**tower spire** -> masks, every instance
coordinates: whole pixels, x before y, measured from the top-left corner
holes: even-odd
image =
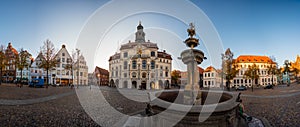
[[[143,30],[143,25],[142,27],[141,21],[139,21],[139,25],[137,27],[137,32],[135,33],[136,37],[135,42],[145,42],[145,34]]]

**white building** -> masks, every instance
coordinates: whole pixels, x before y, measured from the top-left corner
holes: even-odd
[[[76,86],[79,82],[79,85],[88,85],[88,67],[86,63],[85,59],[83,55],[80,55],[78,60],[74,63],[73,68],[74,66],[74,83]],[[78,66],[79,68],[79,74],[78,71]],[[79,60],[79,64],[78,62]]]
[[[148,40],[146,43],[145,38],[145,34],[143,30],[143,25],[142,27],[141,22],[137,27],[137,32],[135,33],[136,37],[134,42],[129,41],[128,43],[121,45],[120,52],[115,54],[109,58],[109,70],[110,74],[109,76],[110,86],[116,86],[119,88],[126,88],[147,89],[157,89],[166,88],[170,87],[171,79],[171,74],[172,60],[171,56],[164,51],[158,51],[157,43],[153,43]]]
[[[66,85],[72,84],[72,77],[71,70],[68,70],[65,68],[67,64],[73,63],[72,62],[72,58],[67,50],[65,45],[62,45],[62,47],[57,53],[54,58],[55,59],[59,62],[58,63],[54,70],[53,68],[52,74],[53,76],[52,78],[53,84]]]
[[[235,66],[239,71],[235,78],[233,79],[233,83],[231,83],[231,87],[236,86],[243,86],[250,87],[252,86],[252,82],[251,79],[246,79],[244,75],[244,74],[249,67],[255,64],[259,69],[259,78],[255,80],[254,81],[254,85],[257,86],[265,86],[269,84],[272,84],[272,76],[273,78],[273,82],[276,86],[277,84],[277,76],[275,75],[268,74],[268,68],[271,66],[277,66],[277,64],[268,57],[266,56],[262,56],[246,55],[242,55],[235,59],[234,62],[233,66]]]
[[[203,77],[203,87],[220,87],[221,82],[222,78],[221,80],[221,75],[219,74],[221,74],[220,70],[216,70],[214,67],[210,66],[208,67],[204,70]]]
[[[25,82],[23,81],[27,82],[29,81],[29,82],[31,81],[30,70],[30,65],[32,64],[33,60],[34,59],[30,56],[32,55],[28,56],[26,59],[26,62],[28,66],[24,66],[23,71],[22,69],[22,73],[21,75],[21,71],[17,66],[16,71],[16,78],[18,81]],[[27,52],[27,50],[24,51]],[[22,80],[21,78],[22,76]]]
[[[45,78],[47,74],[46,75],[46,70],[42,68],[39,67],[41,63],[44,58],[42,55],[42,53],[39,53],[37,57],[34,60],[30,67],[30,74],[29,74],[32,80],[33,79],[44,79],[44,82],[46,82],[45,79],[47,78]],[[52,83],[51,80],[52,79],[51,76],[51,70],[49,70],[48,78],[50,83]]]

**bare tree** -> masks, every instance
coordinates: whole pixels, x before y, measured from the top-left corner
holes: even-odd
[[[48,88],[49,82],[48,75],[49,77],[49,70],[56,66],[56,65],[58,62],[55,58],[54,60],[55,51],[54,44],[48,39],[43,43],[45,44],[41,47],[41,51],[42,55],[44,58],[41,62],[40,66],[38,67],[43,68],[46,70],[46,88]]]

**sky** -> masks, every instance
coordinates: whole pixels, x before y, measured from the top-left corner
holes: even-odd
[[[134,33],[140,20],[144,27],[146,35],[146,39],[158,44],[160,50],[165,50],[173,56],[173,69],[177,69],[184,70],[185,68],[181,61],[177,59],[182,51],[187,47],[181,42],[187,38],[186,29],[189,27],[188,22],[194,22],[197,29],[197,37],[200,38],[200,44],[197,48],[203,51],[208,56],[208,60],[204,61],[200,66],[204,68],[210,65],[220,66],[214,64],[213,59],[221,59],[221,55],[217,56],[212,54],[212,46],[218,47],[216,42],[212,42],[206,39],[208,28],[200,24],[207,17],[217,32],[221,43],[220,47],[224,49],[230,48],[233,53],[235,58],[241,55],[259,55],[274,56],[280,67],[286,59],[293,61],[300,52],[300,0],[198,0],[184,1],[188,4],[179,4],[183,1],[167,1],[171,7],[166,7],[158,1],[124,1],[120,2],[101,0],[2,0],[0,6],[0,44],[6,46],[8,42],[12,42],[13,46],[18,50],[22,48],[27,49],[35,57],[46,39],[50,39],[55,44],[56,50],[60,49],[62,44],[66,44],[69,52],[73,51],[77,48],[81,49],[82,53],[86,58],[89,65],[89,72],[93,72],[94,66],[99,66],[108,69],[108,57],[117,52],[121,44],[127,43],[129,40],[134,41]],[[95,24],[93,29],[88,31],[97,32],[95,40],[82,38],[82,34],[87,38],[92,37],[93,33],[84,34],[86,29],[89,24]],[[192,11],[187,11],[192,3],[198,10]],[[132,13],[129,15],[122,15],[125,10]],[[171,12],[181,12],[182,17]],[[199,15],[198,11],[205,15],[203,19]],[[137,9],[143,5],[145,9]],[[144,11],[153,9],[154,6],[155,11]],[[111,8],[113,4],[118,7]],[[184,21],[184,19],[189,19],[189,21]],[[118,16],[122,16],[118,20]],[[178,10],[171,10],[175,8]]]

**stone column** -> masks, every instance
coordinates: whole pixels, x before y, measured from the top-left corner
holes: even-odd
[[[202,62],[203,59],[201,59],[201,61],[199,61],[199,58],[202,58],[204,57],[203,52],[199,51],[201,50],[193,49],[186,49],[188,50],[184,50],[181,54],[181,56],[183,63],[187,65],[187,84],[185,85],[184,96],[184,103],[187,104],[197,104],[201,102],[201,93],[198,93],[200,88],[199,87],[199,75],[198,66],[196,66],[200,63],[198,62]]]
[[[150,80],[147,80],[146,85],[146,89],[149,90],[151,86],[150,85]]]

